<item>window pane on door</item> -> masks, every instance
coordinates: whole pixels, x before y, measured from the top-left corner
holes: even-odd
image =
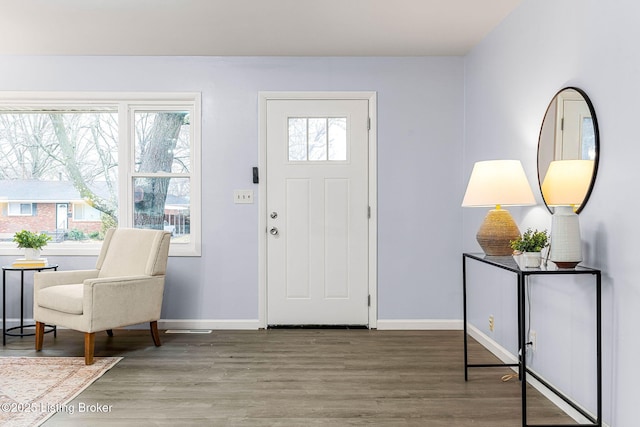
[[[289,118],[288,123],[288,133],[289,139],[288,143],[289,151],[289,161],[303,161],[307,160],[307,120],[304,118]]]
[[[347,161],[347,143],[346,132],[347,120],[345,117],[339,118],[313,117],[315,118],[288,118],[288,135],[289,161],[311,161],[315,162],[324,161]]]
[[[334,160],[343,161],[347,159],[346,146],[346,118],[330,118],[328,121],[329,130],[328,137],[329,148],[328,155],[328,160]]]
[[[324,118],[308,118],[308,159],[311,161],[319,161],[327,159],[327,120]]]

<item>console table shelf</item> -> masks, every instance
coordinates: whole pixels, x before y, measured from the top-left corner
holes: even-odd
[[[531,376],[589,420],[590,424],[569,424],[574,425],[596,427],[602,427],[602,374],[601,301],[601,270],[579,266],[571,269],[545,268],[520,268],[512,256],[487,256],[483,254],[471,253],[463,253],[462,262],[463,276],[464,353],[465,375],[467,381],[469,368],[490,367],[518,367],[521,384],[522,416],[522,426],[527,427],[527,375]],[[596,319],[595,323],[596,345],[596,362],[597,402],[596,416],[591,415],[561,392],[530,370],[526,363],[527,344],[525,311],[526,307],[526,292],[528,285],[528,278],[535,275],[591,275],[595,277],[596,285]],[[517,277],[518,321],[518,345],[521,352],[518,363],[510,364],[470,364],[468,360],[467,278],[467,260],[477,261],[488,265],[515,273]],[[547,427],[560,426],[562,425],[545,425]],[[537,423],[535,427],[541,427]]]

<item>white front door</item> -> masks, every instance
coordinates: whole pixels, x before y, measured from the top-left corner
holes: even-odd
[[[333,99],[268,99],[266,105],[266,154],[267,296],[267,325],[368,325],[368,302],[369,286],[368,273],[369,191],[368,184],[369,138],[368,134],[369,106],[368,100],[362,99],[337,100]]]
[[[56,230],[66,230],[68,227],[68,204],[56,204]]]

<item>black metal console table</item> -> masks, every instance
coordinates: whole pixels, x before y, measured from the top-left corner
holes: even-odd
[[[25,267],[3,266],[2,291],[2,295],[3,329],[2,334],[3,342],[3,346],[6,345],[6,336],[17,336],[22,337],[35,335],[35,332],[29,333],[25,333],[23,329],[35,327],[35,325],[24,325],[24,275],[25,271],[30,271],[39,272],[45,270],[57,270],[58,266],[57,264],[51,264],[46,266],[30,267]],[[21,292],[20,315],[20,324],[21,325],[9,328],[6,327],[6,271],[20,271],[21,277]],[[54,332],[54,336],[57,335],[57,327],[47,325],[48,329],[44,333]],[[10,332],[18,330],[19,328],[20,332]]]
[[[527,384],[526,378],[529,374],[581,414],[592,423],[586,424],[570,424],[575,425],[595,427],[602,427],[602,387],[601,314],[601,270],[579,266],[571,269],[520,268],[512,256],[487,256],[483,254],[464,253],[462,258],[463,276],[464,352],[465,374],[465,381],[468,380],[468,369],[479,367],[502,367],[509,366],[518,367],[522,390],[521,394],[522,406],[522,426],[527,427]],[[541,378],[527,367],[526,360],[527,344],[525,311],[526,307],[526,291],[528,284],[527,278],[533,275],[594,275],[596,280],[596,354],[597,408],[595,418],[546,381]],[[515,273],[517,278],[518,320],[518,344],[521,352],[518,363],[512,364],[469,364],[468,357],[467,305],[467,276],[466,267],[468,258],[473,260]],[[553,425],[544,425],[544,427],[550,427],[563,426],[555,424]],[[541,427],[542,425],[536,424],[535,427]]]

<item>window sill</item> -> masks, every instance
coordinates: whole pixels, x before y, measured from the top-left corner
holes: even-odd
[[[98,256],[101,248],[101,243],[66,243],[57,247],[49,245],[41,251],[41,257],[72,256]],[[182,245],[170,245],[169,256],[176,257],[200,257],[201,253],[199,248],[192,244],[186,244]],[[0,256],[7,256],[24,257],[24,250],[17,248],[13,245],[0,246]]]

